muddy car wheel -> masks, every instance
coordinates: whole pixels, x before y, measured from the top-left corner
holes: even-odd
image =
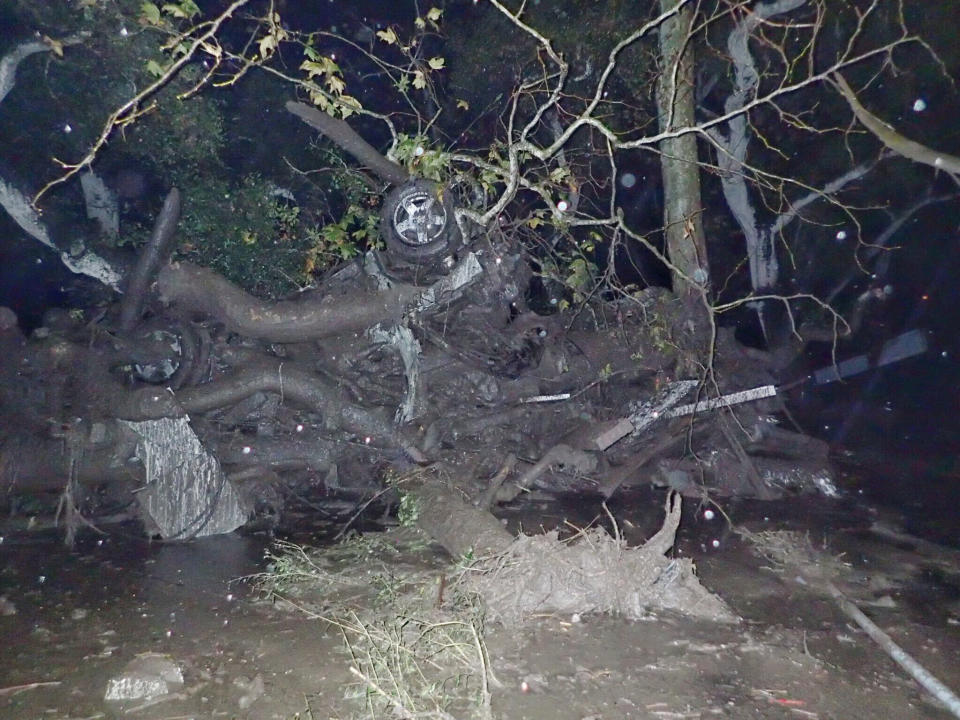
[[[421,262],[437,259],[453,251],[457,244],[459,236],[454,215],[454,205],[449,192],[431,181],[416,180],[394,189],[385,199],[381,215],[381,227],[387,251],[391,256],[408,261]]]

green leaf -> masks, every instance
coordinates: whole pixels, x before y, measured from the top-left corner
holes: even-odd
[[[329,98],[322,92],[318,89],[312,88],[309,91],[310,98],[313,103],[321,108],[322,110],[327,111],[330,106]]]
[[[341,117],[345,119],[354,113],[356,109],[361,109],[361,103],[355,98],[348,95],[342,95],[338,98],[341,104],[339,106]]]
[[[309,78],[311,78],[324,73],[324,71],[321,63],[314,60],[305,60],[300,64],[299,69],[306,71]]]
[[[442,57],[434,57],[428,60],[428,65],[434,70],[439,70],[443,68],[446,60]]]
[[[162,12],[177,18],[189,19],[199,14],[200,10],[196,4],[191,0],[183,0],[179,3],[167,3],[162,6]]]
[[[340,70],[337,64],[329,57],[316,55],[314,59],[302,61],[300,69],[306,71],[311,79],[318,75],[329,75],[340,74]]]
[[[392,45],[397,43],[397,37],[393,29],[388,27],[387,29],[379,31],[376,34],[382,41],[388,44]]]
[[[164,70],[156,60],[149,60],[146,65],[146,71],[150,74],[156,77],[160,77],[164,74]]]
[[[432,7],[426,14],[427,19],[435,23],[442,17],[443,10],[436,7]]]
[[[191,18],[201,13],[201,11],[197,4],[192,0],[182,0],[180,3],[180,7],[184,9]]]
[[[181,7],[172,3],[167,3],[162,6],[162,12],[178,18],[187,18],[188,16],[186,11]]]
[[[413,86],[417,89],[424,89],[427,84],[425,76],[422,71],[417,71],[414,73]]]
[[[149,24],[156,25],[160,24],[161,20],[161,16],[159,8],[151,2],[143,2],[140,7],[142,19]]]
[[[327,89],[332,93],[330,94],[338,95],[342,94],[345,89],[345,83],[341,77],[331,74],[326,77],[325,82]]]
[[[264,37],[258,42],[260,57],[263,58],[267,58],[275,51],[278,45],[278,39],[276,35],[271,34]]]
[[[576,258],[568,265],[568,275],[566,279],[566,284],[577,290],[586,290],[592,282],[593,278],[597,271],[597,266],[593,263],[588,261],[583,258]]]

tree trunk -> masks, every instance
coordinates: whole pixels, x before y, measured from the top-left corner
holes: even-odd
[[[706,285],[709,273],[705,239],[701,219],[702,212],[696,134],[688,133],[678,137],[665,140],[660,144],[664,197],[664,215],[668,256],[672,264],[673,287],[677,295],[687,300],[699,295],[699,287]],[[659,38],[662,68],[656,87],[660,132],[695,126],[694,107],[694,52],[689,37],[694,18],[692,8],[688,6],[664,22],[660,29]],[[674,8],[682,0],[660,0],[661,10],[666,12]]]

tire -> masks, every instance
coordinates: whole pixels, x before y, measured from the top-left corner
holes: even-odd
[[[454,215],[454,204],[449,192],[436,183],[424,180],[414,180],[396,188],[385,199],[381,212],[381,232],[389,254],[398,259],[419,263],[435,260],[455,250],[460,239]]]

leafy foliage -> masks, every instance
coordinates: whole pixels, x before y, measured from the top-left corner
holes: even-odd
[[[216,270],[245,289],[258,294],[276,297],[287,293],[303,284],[309,276],[303,260],[311,250],[312,237],[303,224],[299,207],[290,204],[271,183],[256,175],[250,175],[236,185],[219,178],[199,180],[185,191],[186,201],[178,235],[181,239],[180,256]]]
[[[226,171],[220,159],[224,146],[224,123],[221,104],[218,99],[208,96],[198,96],[186,101],[167,97],[153,113],[134,125],[124,134],[122,143],[116,149],[141,164],[145,164],[153,171],[172,185],[188,186],[197,177]]]
[[[353,258],[365,248],[380,245],[378,234],[379,215],[371,209],[356,205],[351,205],[338,221],[325,224],[322,228],[311,228],[306,231],[311,244],[306,253],[304,272],[308,274],[323,270],[345,260]]]
[[[300,64],[300,69],[304,71],[309,82],[308,90],[311,101],[330,115],[345,119],[362,107],[356,98],[345,93],[346,85],[340,67],[331,57],[319,54],[313,47],[308,45],[303,49],[307,59]]]

